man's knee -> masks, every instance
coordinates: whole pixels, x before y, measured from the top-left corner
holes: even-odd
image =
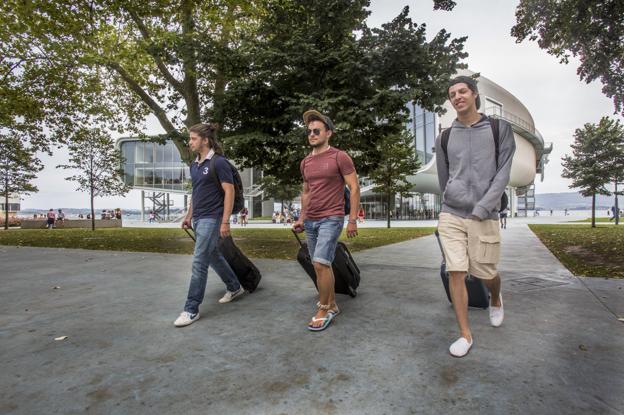
[[[450,277],[450,281],[456,283],[464,281],[465,277],[466,277],[466,273],[461,271],[457,272],[455,271],[451,271],[453,272],[449,272]]]
[[[325,264],[318,262],[314,261],[313,264],[314,267],[317,273],[324,273],[328,272],[331,268],[331,266],[327,264]]]

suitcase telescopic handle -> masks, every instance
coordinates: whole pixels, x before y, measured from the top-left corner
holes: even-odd
[[[444,253],[442,245],[439,234],[438,230],[437,229],[434,233],[441,251],[443,260],[444,264],[445,262],[445,260]]]
[[[194,230],[191,228],[183,228],[190,238],[194,241],[196,241],[196,239],[194,235]]]
[[[292,232],[296,238],[300,246],[303,247],[303,244],[297,232],[293,229],[291,229]]]

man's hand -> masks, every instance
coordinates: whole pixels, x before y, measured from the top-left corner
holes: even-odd
[[[293,224],[292,228],[296,233],[300,233],[304,231],[304,225],[302,220],[298,220]]]
[[[230,224],[226,222],[224,222],[221,224],[220,231],[220,236],[223,238],[230,236]]]
[[[185,218],[182,223],[181,226],[183,229],[188,229],[192,227],[191,223],[191,219],[189,218]]]
[[[347,226],[347,237],[350,238],[354,237],[358,235],[357,230],[357,224],[356,220],[350,221],[352,220],[349,220]]]

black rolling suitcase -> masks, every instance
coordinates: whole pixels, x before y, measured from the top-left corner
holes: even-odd
[[[489,307],[489,292],[487,288],[480,279],[468,274],[465,281],[468,295],[468,305],[472,307],[485,309]],[[443,259],[442,261],[440,274],[446,293],[448,299],[452,304],[449,288],[449,274],[446,270],[446,264],[438,231],[436,229],[435,234],[441,250]]]
[[[220,238],[218,244],[218,248],[236,275],[241,285],[247,292],[252,293],[257,287],[261,279],[261,274],[255,265],[244,254],[235,244],[231,236],[226,238]],[[195,242],[195,238],[191,230],[184,229]]]
[[[345,294],[355,298],[360,281],[360,271],[352,257],[346,245],[342,242],[338,242],[332,267],[335,279],[335,292],[341,294]],[[316,275],[308,250],[307,243],[302,242],[298,234],[293,229],[293,233],[300,245],[300,248],[297,255],[297,260],[312,280],[317,288]]]

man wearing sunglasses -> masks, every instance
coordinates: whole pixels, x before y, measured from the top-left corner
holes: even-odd
[[[330,118],[315,110],[309,110],[302,115],[306,126],[307,139],[312,148],[312,152],[302,160],[300,167],[304,182],[301,198],[301,215],[292,227],[297,232],[306,231],[308,247],[317,278],[319,297],[317,312],[308,325],[310,331],[321,331],[327,328],[333,319],[339,312],[335,299],[335,283],[332,268],[337,242],[344,224],[345,208],[345,184],[350,188],[350,209],[346,235],[350,238],[357,235],[357,216],[360,200],[359,184],[353,161],[347,153],[330,146],[329,141],[335,129]]]

